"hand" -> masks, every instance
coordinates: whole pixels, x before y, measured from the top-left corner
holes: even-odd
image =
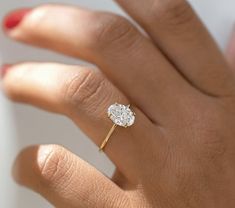
[[[97,170],[67,150],[56,145],[29,147],[21,153],[16,162],[16,180],[21,184],[39,193],[51,202],[54,206],[64,208],[72,207],[127,208],[131,207],[162,208],[235,208],[235,79],[233,71],[188,3],[183,0],[154,1],[126,0],[117,0],[120,5],[139,23],[149,36],[148,38],[126,19],[111,13],[92,11],[81,8],[62,5],[46,5],[30,10],[23,10],[10,14],[5,21],[6,34],[13,39],[76,57],[95,64],[100,70],[94,70],[90,67],[73,66],[51,63],[25,63],[4,67],[3,83],[6,94],[14,101],[28,103],[47,110],[67,115],[99,146],[113,123],[107,117],[107,107],[116,102],[130,105],[136,115],[136,123],[127,129],[121,128],[116,129],[104,151],[117,167],[114,177],[110,180]]]

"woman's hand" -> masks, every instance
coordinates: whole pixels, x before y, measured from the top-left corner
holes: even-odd
[[[149,37],[137,30],[135,26],[126,19],[111,13],[92,11],[86,9],[62,5],[46,5],[30,10],[18,11],[9,15],[5,21],[6,34],[13,39],[52,50],[82,59],[97,65],[100,70],[94,70],[89,67],[73,66],[51,63],[25,63],[4,67],[4,76],[3,81],[6,94],[14,101],[28,103],[47,110],[67,115],[99,146],[112,125],[107,115],[107,107],[116,102],[131,105],[136,114],[136,123],[128,129],[118,128],[112,136],[104,151],[118,168],[111,180],[78,157],[61,147],[55,145],[31,147],[21,153],[16,162],[16,178],[19,183],[32,189],[42,195],[57,207],[65,208],[72,207],[127,208],[131,207],[178,208],[235,208],[235,80],[234,73],[201,22],[185,0],[169,0],[165,1],[153,0],[117,0],[120,5],[137,21]]]

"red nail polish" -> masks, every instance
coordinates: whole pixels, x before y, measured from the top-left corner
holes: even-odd
[[[17,10],[12,12],[5,17],[3,24],[4,28],[6,28],[8,30],[12,29],[19,25],[20,23],[23,19],[31,10],[32,9],[19,9],[21,10]]]
[[[5,65],[3,65],[0,70],[1,72],[1,77],[4,78],[4,77],[7,73],[9,70],[11,66],[12,65],[7,64]]]

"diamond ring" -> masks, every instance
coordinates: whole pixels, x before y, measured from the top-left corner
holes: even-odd
[[[133,125],[135,121],[135,113],[130,109],[130,105],[126,106],[122,104],[115,103],[109,107],[107,112],[108,116],[113,123],[113,125],[106,137],[100,146],[99,150],[102,151],[103,151],[110,138],[117,126],[123,127],[125,128],[129,127]]]

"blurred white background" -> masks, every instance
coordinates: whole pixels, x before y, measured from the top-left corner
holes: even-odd
[[[54,143],[61,144],[91,163],[110,176],[113,170],[113,166],[104,155],[98,153],[97,148],[67,119],[61,116],[46,113],[28,106],[13,104],[6,100],[0,90],[0,208],[25,208],[32,207],[34,208],[51,207],[48,203],[39,196],[25,189],[14,184],[11,178],[11,165],[17,153],[25,146],[38,143]],[[193,5],[200,15],[218,42],[221,48],[224,49],[235,21],[235,0],[205,0],[201,1],[195,0],[191,0]],[[67,63],[78,63],[79,61],[55,54],[50,52],[29,47],[9,40],[0,31],[0,62],[7,63],[30,60],[37,61],[57,61]],[[110,10],[121,14],[121,10],[115,5],[113,1],[107,0],[78,0],[50,1],[36,0],[32,1],[28,0],[0,0],[0,19],[9,11],[16,8],[33,6],[44,3],[57,2],[69,3],[79,5],[84,5],[93,8]]]

